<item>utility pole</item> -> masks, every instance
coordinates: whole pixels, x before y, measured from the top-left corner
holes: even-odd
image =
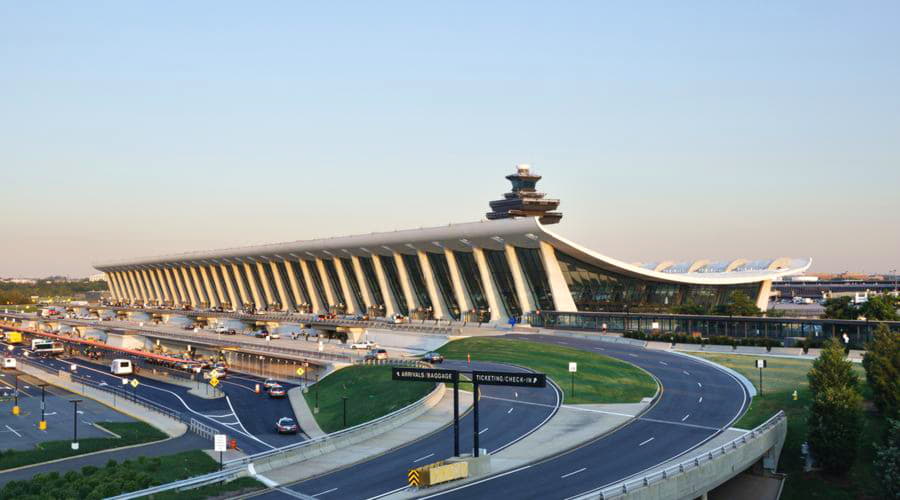
[[[78,403],[83,400],[78,399],[72,400],[69,402],[73,403],[73,441],[71,444],[71,450],[79,450],[79,444],[77,438],[77,416],[78,412],[77,409]]]
[[[39,423],[39,430],[46,430],[47,426],[45,418],[45,389],[48,384],[40,384],[41,392],[41,419]]]
[[[343,408],[343,428],[347,428],[347,399],[349,399],[345,396],[342,396]]]

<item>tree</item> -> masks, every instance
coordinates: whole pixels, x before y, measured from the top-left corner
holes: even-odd
[[[825,308],[824,317],[831,319],[857,319],[859,313],[851,298],[846,296],[842,297],[832,298],[826,300],[824,304]]]
[[[862,426],[862,398],[852,387],[845,385],[825,386],[814,396],[808,420],[809,432],[807,438],[817,463],[826,470],[833,473],[844,473],[852,466],[855,460]]]
[[[883,414],[891,418],[900,418],[900,337],[896,334],[892,333],[886,325],[882,324],[875,329],[873,339],[866,346],[866,352],[862,363],[866,372],[866,381],[872,390],[874,404]]]
[[[883,445],[876,445],[875,458],[873,462],[875,475],[884,490],[886,498],[900,499],[900,420],[888,419],[888,427]]]
[[[871,321],[894,321],[898,320],[897,307],[898,309],[897,299],[890,295],[876,295],[868,298],[866,302],[861,305],[859,309],[859,314]]]
[[[853,372],[852,363],[844,357],[844,349],[837,337],[827,340],[819,357],[814,361],[810,370],[807,375],[810,389],[815,395],[827,388],[849,387],[854,390],[858,383],[858,375]]]
[[[730,294],[728,303],[721,305],[716,308],[716,312],[720,314],[735,316],[758,316],[762,313],[754,301],[747,295],[743,292],[739,291],[735,291]]]

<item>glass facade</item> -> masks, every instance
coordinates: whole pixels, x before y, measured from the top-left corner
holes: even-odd
[[[340,281],[333,259],[322,259],[327,276],[328,275],[331,286],[333,297],[337,305],[345,305],[345,300],[342,287]]]
[[[380,256],[379,259],[385,274],[386,279],[396,301],[398,310],[401,315],[409,315],[409,308],[401,285],[397,268],[393,256]]]
[[[340,259],[345,276],[356,304],[356,311],[360,312],[364,312],[366,309],[361,290],[353,266],[352,259],[348,258],[342,258]]]
[[[307,267],[309,270],[310,276],[316,290],[320,303],[325,311],[329,311],[331,305],[327,299],[322,280],[315,261],[306,261]]]
[[[532,297],[536,309],[541,310],[552,310],[555,308],[551,291],[544,268],[539,249],[516,247],[516,253]]]
[[[484,249],[483,251],[494,282],[496,286],[506,312],[507,316],[512,317],[521,317],[522,311],[517,296],[513,279],[504,251],[499,251]]]
[[[359,260],[363,273],[365,279],[374,302],[373,306],[384,306],[385,303],[382,292],[372,260],[370,257],[359,257]]]
[[[285,262],[281,261],[282,262],[276,262],[276,266],[278,270],[280,279],[283,285],[285,295],[284,299],[286,302],[285,304],[290,311],[296,311],[298,310],[296,306],[292,291],[291,292],[290,282],[286,267]]]
[[[474,254],[470,252],[453,251],[464,284],[472,302],[473,308],[480,310],[488,310],[489,308],[478,268],[474,258]]]
[[[437,286],[445,303],[449,310],[448,312],[452,318],[456,320],[460,319],[460,311],[457,299],[453,287],[448,262],[445,254],[441,253],[432,253],[426,252],[430,264],[432,269]]]
[[[426,285],[423,272],[417,255],[411,255],[403,254],[402,257],[409,279],[412,284],[413,291],[421,307],[425,309],[428,309],[433,307]]]
[[[302,304],[305,304],[311,307],[312,302],[310,296],[309,290],[307,288],[302,269],[298,261],[287,261],[291,266],[293,272],[296,279],[298,290],[300,294],[300,299]]]
[[[755,301],[759,292],[759,283],[740,285],[695,285],[666,283],[626,276],[585,263],[559,251],[555,251],[563,275],[578,310],[583,311],[660,310],[679,305],[695,305],[714,306],[728,303],[731,294],[736,291],[741,291]]]

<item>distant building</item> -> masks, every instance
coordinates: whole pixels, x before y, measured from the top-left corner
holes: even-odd
[[[105,273],[98,273],[92,275],[88,277],[88,281],[91,282],[107,281],[107,277]]]
[[[0,280],[0,282],[16,284],[33,285],[37,283],[37,280],[28,278],[5,278]]]

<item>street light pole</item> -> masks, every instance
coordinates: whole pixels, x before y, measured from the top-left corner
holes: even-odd
[[[343,408],[343,428],[347,428],[347,399],[349,399],[345,396],[342,396]]]
[[[13,415],[19,416],[20,412],[20,409],[18,405],[18,376],[16,373],[15,377],[14,398],[14,406],[12,410]]]
[[[76,400],[72,400],[69,402],[73,403],[73,441],[71,444],[71,450],[79,450],[79,444],[77,438],[77,409],[78,403],[83,400],[77,399]]]
[[[46,430],[47,426],[45,418],[45,389],[48,384],[40,384],[41,392],[41,419],[39,423],[39,430]]]

